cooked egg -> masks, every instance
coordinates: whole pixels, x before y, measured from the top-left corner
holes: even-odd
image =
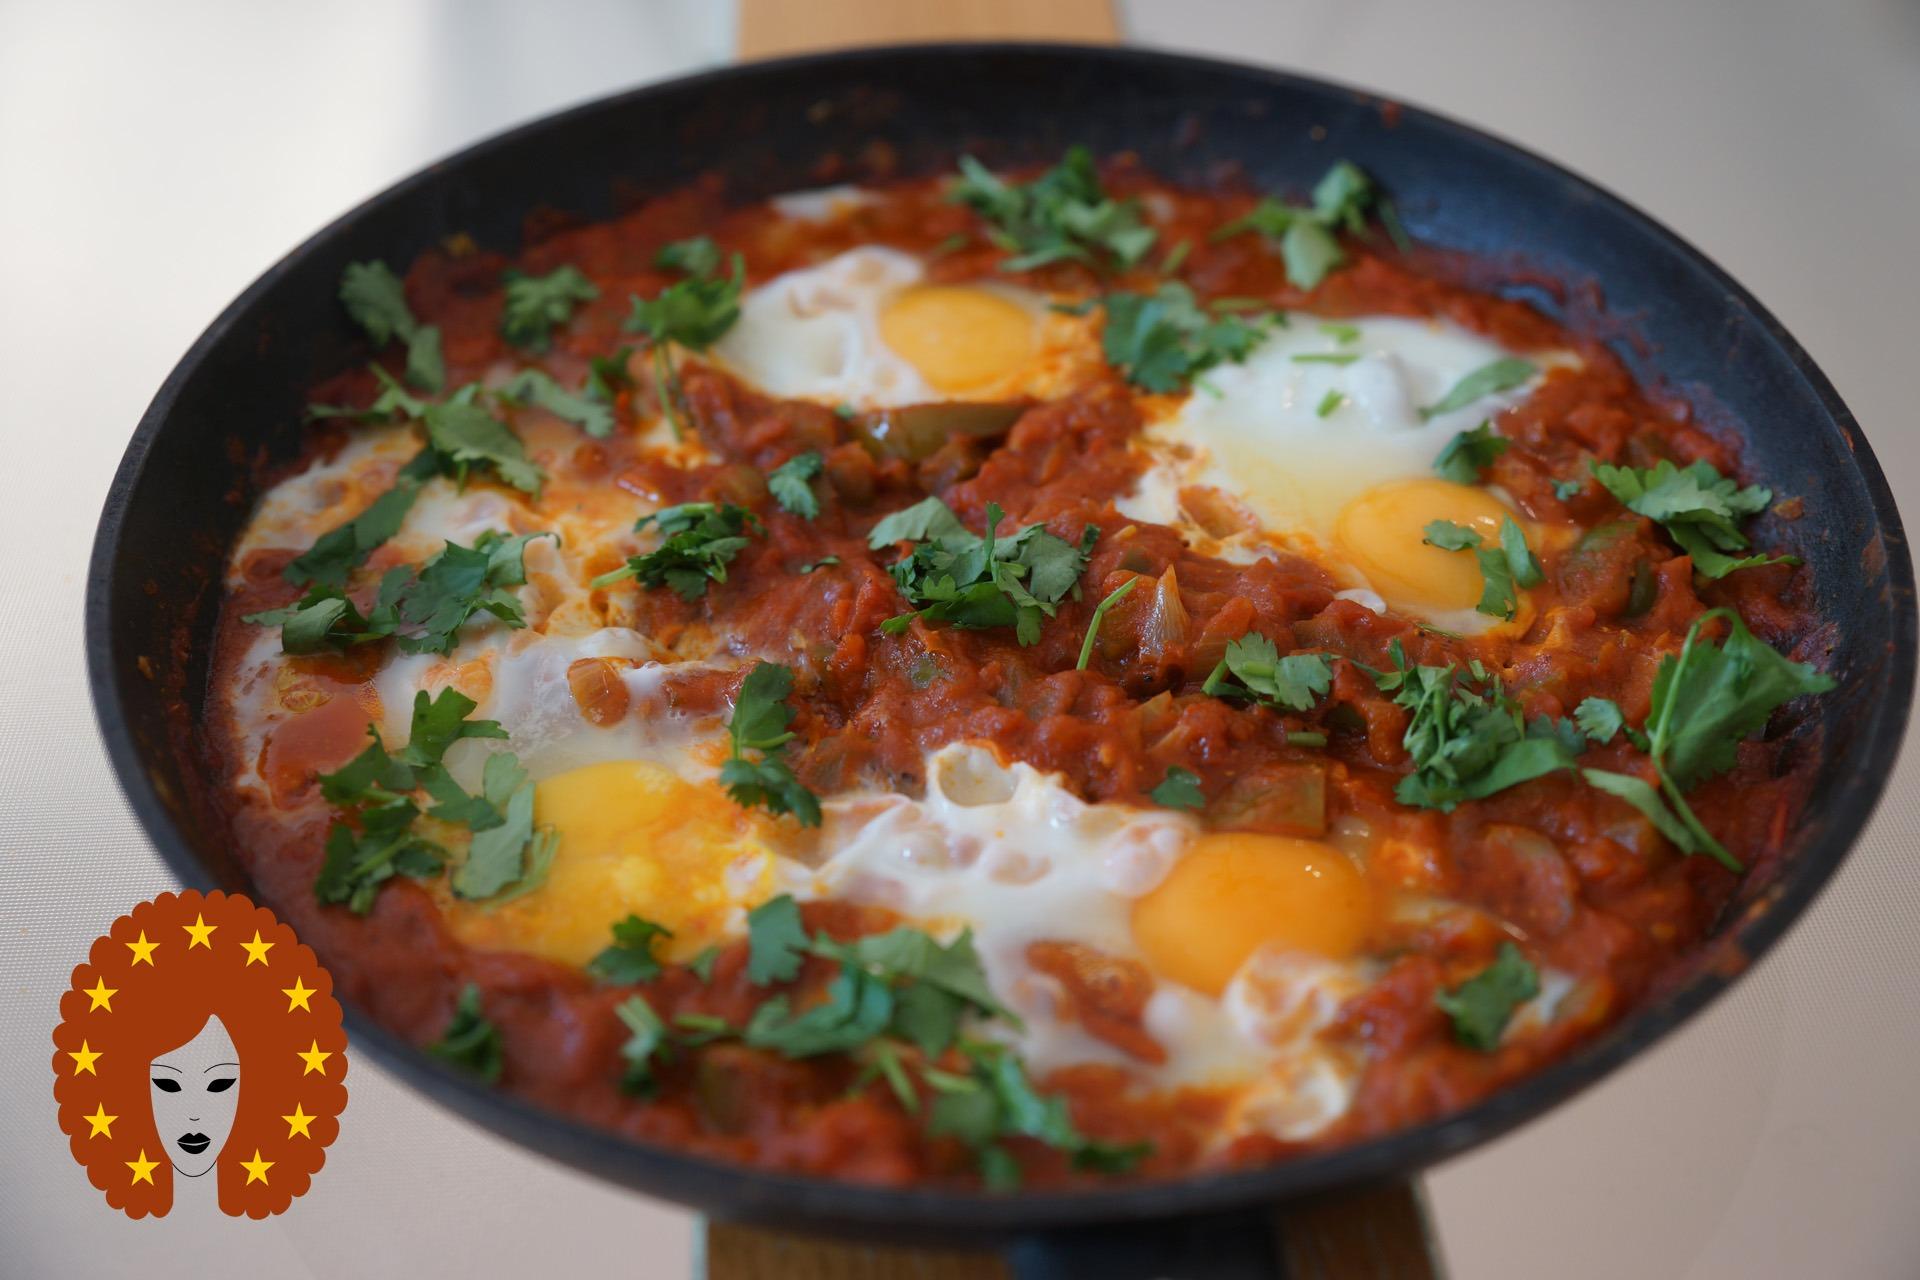
[[[1469,550],[1445,550],[1426,541],[1426,528],[1436,520],[1461,525],[1478,535],[1485,548],[1498,548],[1503,520],[1520,517],[1488,491],[1433,478],[1397,481],[1371,489],[1345,506],[1334,525],[1334,550],[1341,560],[1359,574],[1386,605],[1455,631],[1478,632],[1500,625],[1501,620],[1476,610],[1486,584],[1478,557]],[[1532,613],[1525,590],[1517,590],[1518,606],[1513,624],[1522,627]]]
[[[743,931],[746,911],[771,895],[775,872],[770,833],[775,824],[761,812],[742,809],[713,781],[690,782],[664,766],[641,761],[612,761],[569,770],[540,782],[535,788],[534,824],[550,827],[558,842],[545,881],[536,892],[487,903],[464,903],[453,897],[444,880],[432,882],[453,932],[470,945],[518,949],[572,965],[582,965],[609,944],[611,924],[633,913],[669,929],[674,937],[655,949],[664,959],[684,960]]]
[[[1085,320],[1049,312],[1047,298],[999,281],[928,285],[920,259],[896,249],[868,246],[848,251],[813,267],[788,272],[751,291],[742,302],[741,318],[713,350],[731,372],[773,395],[864,407],[883,407],[952,399],[1008,398],[1054,391],[1093,350]]]
[[[1234,831],[1195,839],[1161,885],[1137,901],[1132,910],[1133,935],[1153,967],[1165,976],[1213,996],[1222,992],[1255,952],[1269,944],[1338,959],[1352,955],[1368,931],[1369,897],[1366,881],[1345,855],[1318,841]]]

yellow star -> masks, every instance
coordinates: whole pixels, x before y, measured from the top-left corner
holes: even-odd
[[[133,954],[132,964],[137,965],[143,963],[153,965],[152,953],[159,944],[148,942],[143,931],[139,935],[138,941],[125,944]]]
[[[157,1168],[159,1162],[147,1160],[143,1147],[136,1161],[124,1162],[132,1172],[132,1183],[146,1182],[150,1185],[154,1185],[152,1171]]]
[[[205,924],[203,914],[197,913],[195,924],[182,926],[190,936],[189,950],[196,946],[204,946],[211,951],[210,935],[218,926]]]
[[[80,1051],[68,1051],[68,1056],[75,1061],[74,1076],[83,1073],[98,1075],[94,1063],[103,1054],[99,1051],[91,1051],[88,1043],[84,1038]]]
[[[82,989],[82,993],[89,996],[91,1000],[90,1011],[105,1009],[111,1012],[110,998],[118,993],[118,989],[105,987],[104,978],[97,978],[95,986],[89,989]]]
[[[111,1137],[110,1126],[119,1117],[105,1113],[103,1105],[99,1105],[93,1115],[81,1117],[87,1120],[92,1127],[89,1137],[106,1136]]]
[[[275,943],[262,941],[257,928],[252,941],[240,944],[248,954],[247,965],[255,963],[267,964],[266,952],[273,947]]]
[[[332,1056],[332,1052],[319,1050],[317,1039],[313,1039],[309,1051],[297,1051],[297,1055],[306,1063],[303,1075],[315,1072],[325,1075],[326,1071],[324,1064],[326,1060]]]
[[[289,999],[289,1013],[297,1008],[311,1012],[309,997],[316,993],[317,989],[306,988],[301,978],[297,977],[295,987],[281,990]]]
[[[239,1162],[241,1167],[247,1171],[247,1185],[257,1181],[265,1185],[268,1181],[266,1173],[276,1162],[262,1160],[260,1151],[257,1147],[252,1160]]]
[[[297,1103],[295,1112],[290,1115],[282,1115],[282,1119],[289,1124],[289,1139],[297,1135],[312,1138],[309,1127],[312,1120],[318,1117],[305,1114],[301,1105]]]

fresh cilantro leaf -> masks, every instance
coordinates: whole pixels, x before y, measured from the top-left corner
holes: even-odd
[[[462,485],[475,465],[491,469],[499,481],[537,498],[545,477],[541,469],[526,457],[524,446],[512,429],[476,404],[451,401],[427,405],[422,415],[431,445]]]
[[[1685,854],[1705,854],[1725,863],[1732,858],[1717,841],[1705,836],[1682,799],[1678,805],[1692,821],[1683,818],[1664,799],[1660,788],[1635,776],[1591,768],[1582,768],[1581,775],[1589,785],[1626,801],[1651,821],[1657,830]],[[1741,870],[1737,863],[1729,869]]]
[[[748,913],[747,919],[749,935],[748,981],[757,987],[790,980],[798,975],[808,949],[808,936],[804,927],[798,903],[787,893],[768,900]]]
[[[677,282],[649,301],[633,297],[625,329],[647,336],[657,346],[676,344],[697,352],[706,350],[730,329],[739,317],[739,304],[745,277],[744,259],[736,253],[732,260],[732,274],[728,277],[702,273]]]
[[[1503,516],[1500,531],[1501,548],[1514,581],[1522,588],[1539,587],[1544,581],[1544,573],[1541,564],[1526,542],[1524,532],[1511,516]]]
[[[795,572],[801,575],[811,574],[819,569],[840,564],[842,560],[836,555],[826,555],[817,560],[805,563],[798,567]]]
[[[1422,541],[1437,548],[1448,551],[1478,548],[1484,543],[1478,531],[1452,521],[1442,519],[1429,522],[1424,528]]]
[[[612,926],[614,943],[597,953],[587,965],[588,971],[602,980],[619,985],[628,985],[653,980],[661,971],[661,965],[652,952],[655,940],[672,938],[672,932],[663,926],[632,913]]]
[[[1175,276],[1190,254],[1192,247],[1192,241],[1183,239],[1171,248],[1165,256],[1158,269],[1160,275],[1170,277]]]
[[[719,779],[732,799],[743,807],[763,806],[775,814],[792,813],[803,826],[819,826],[821,815],[818,798],[795,778],[782,755],[786,743],[795,735],[788,729],[793,714],[785,701],[791,692],[793,679],[790,667],[759,661],[743,681],[728,728],[733,752],[720,768]]]
[[[1311,206],[1294,206],[1270,197],[1262,199],[1249,213],[1219,228],[1212,237],[1217,241],[1245,231],[1254,231],[1279,244],[1289,281],[1298,288],[1311,290],[1346,260],[1335,233],[1340,230],[1364,235],[1366,211],[1380,201],[1371,179],[1359,168],[1343,159],[1332,166],[1315,187]]]
[[[1005,538],[994,532],[1004,513],[996,504],[988,504],[985,536],[972,535],[938,498],[931,498],[877,522],[869,536],[869,545],[876,550],[913,538],[908,554],[889,568],[891,575],[914,610],[881,624],[889,634],[901,634],[914,617],[971,630],[1014,625],[1018,642],[1024,646],[1038,642],[1042,617],[1054,617],[1058,602],[1077,587],[1098,531],[1089,524],[1077,546],[1049,533],[1043,524],[1032,524]]]
[[[1596,697],[1587,697],[1576,707],[1574,716],[1575,722],[1585,736],[1593,743],[1603,745],[1609,742],[1626,728],[1623,714],[1618,704],[1612,700]]]
[[[1794,698],[1833,690],[1837,683],[1808,664],[1791,661],[1753,635],[1731,609],[1711,610],[1691,626],[1680,655],[1664,657],[1655,675],[1647,729],[1656,757],[1683,790],[1734,767],[1737,743],[1763,728],[1774,711]],[[1702,627],[1715,618],[1725,619],[1730,631],[1719,645],[1701,638]]]
[[[343,274],[338,295],[351,317],[379,347],[397,338],[407,345],[406,374],[408,381],[430,392],[439,392],[446,383],[439,328],[419,324],[408,306],[402,282],[383,261],[350,264]]]
[[[1589,465],[1594,476],[1627,508],[1660,524],[1679,547],[1692,557],[1694,568],[1705,577],[1718,579],[1739,569],[1768,564],[1800,564],[1798,557],[1755,555],[1737,558],[1726,553],[1747,549],[1751,545],[1735,523],[1763,511],[1772,500],[1772,490],[1758,486],[1740,487],[1704,460],[1681,469],[1664,459],[1650,469],[1611,466],[1592,459]]]
[[[488,801],[500,809],[504,821],[474,834],[466,858],[450,879],[450,886],[456,897],[472,900],[491,898],[525,881],[544,859],[535,856],[549,839],[557,841],[557,834],[535,832],[533,820],[534,789],[516,758],[508,752],[490,757],[486,766]],[[493,795],[502,785],[513,788],[503,807]],[[496,783],[496,772],[504,776]]]
[[[1317,326],[1320,332],[1335,339],[1338,343],[1345,345],[1358,342],[1361,336],[1359,328],[1351,324],[1332,322],[1323,322]]]
[[[1512,942],[1503,942],[1493,963],[1452,991],[1443,991],[1436,996],[1436,1005],[1452,1019],[1456,1040],[1483,1053],[1497,1050],[1502,1035],[1516,1008],[1539,993],[1538,972]]]
[[[1483,398],[1522,386],[1538,372],[1535,365],[1523,359],[1507,357],[1486,364],[1466,374],[1436,403],[1420,410],[1422,418],[1429,418],[1461,409]]]
[[[437,874],[445,864],[446,850],[414,832],[411,825],[419,810],[408,800],[369,809],[362,815],[363,827],[358,831],[344,822],[335,822],[329,830],[321,869],[315,880],[316,899],[324,905],[345,905],[358,915],[369,911],[380,886],[397,873],[421,879]]]
[[[665,1025],[644,997],[635,992],[615,1006],[614,1012],[631,1034],[620,1050],[625,1063],[621,1083],[622,1090],[628,1093],[643,1096],[651,1093],[656,1086],[654,1071],[670,1055],[671,1049]]]
[[[746,1026],[743,1039],[750,1047],[771,1049],[793,1059],[857,1049],[885,1031],[893,1017],[894,997],[889,985],[856,966],[845,966],[828,985],[825,999],[794,1015],[787,996],[777,996],[760,1005]]]
[[[1311,710],[1316,701],[1331,688],[1332,665],[1325,655],[1315,653],[1293,654],[1281,659],[1272,639],[1253,631],[1226,646],[1225,655],[1201,687],[1208,695],[1246,697],[1276,710],[1300,712]],[[1229,675],[1238,681],[1238,686],[1226,684]]]
[[[726,566],[749,544],[748,532],[763,530],[762,522],[753,512],[729,503],[685,503],[640,518],[635,525],[636,532],[654,524],[663,537],[656,549],[630,557],[626,565],[592,580],[591,587],[600,588],[632,576],[645,588],[671,587],[683,600],[694,601],[705,595],[711,582],[727,582]]]
[[[300,600],[283,608],[244,615],[242,620],[250,624],[281,628],[283,652],[294,655],[312,654],[345,647],[367,636],[367,621],[339,589],[316,585]]]
[[[769,490],[782,509],[808,520],[816,519],[820,509],[818,500],[809,483],[812,478],[820,474],[824,466],[823,456],[817,451],[808,451],[797,455],[775,469],[768,477]]]
[[[655,254],[654,265],[662,269],[678,271],[689,276],[710,277],[719,271],[722,261],[722,254],[716,243],[708,236],[702,235],[666,244]]]
[[[1154,393],[1181,392],[1199,375],[1223,363],[1241,363],[1248,357],[1265,331],[1265,323],[1218,313],[1210,314],[1196,303],[1192,290],[1183,283],[1168,280],[1153,295],[1117,291],[1104,296],[1105,320],[1102,337],[1104,357],[1132,383]]]
[[[1285,740],[1290,745],[1300,747],[1315,748],[1324,747],[1328,741],[1326,733],[1314,731],[1296,731],[1285,734]]]
[[[713,967],[720,953],[719,945],[715,944],[705,948],[687,963],[687,968],[703,982],[711,982]]]
[[[929,1116],[929,1133],[954,1137],[974,1148],[988,1187],[1005,1191],[1019,1185],[1019,1167],[1000,1142],[1011,1136],[1027,1137],[1066,1153],[1076,1168],[1113,1172],[1126,1172],[1152,1149],[1146,1144],[1117,1145],[1088,1139],[1076,1129],[1063,1097],[1042,1095],[1034,1088],[1018,1055],[1001,1045],[963,1044],[971,1068],[966,1076],[925,1073],[937,1091]]]
[[[1141,262],[1157,239],[1157,231],[1143,222],[1137,200],[1112,200],[1102,189],[1091,152],[1081,145],[1067,149],[1059,165],[1027,184],[1009,184],[968,155],[960,159],[961,174],[952,185],[949,198],[971,209],[991,225],[990,239],[1014,255],[1001,264],[1002,271],[1023,271],[1062,261],[1077,261],[1093,267],[1129,268]]]
[[[576,305],[597,299],[600,291],[584,274],[571,265],[564,265],[543,276],[528,276],[516,271],[505,272],[502,333],[510,344],[535,352],[545,352],[550,347],[552,330],[568,321]]]
[[[568,392],[550,376],[540,370],[528,369],[521,372],[499,389],[499,394],[507,400],[539,408],[579,427],[588,435],[595,438],[606,438],[613,432],[615,419],[609,404],[594,398],[585,391],[579,394]]]
[[[613,405],[620,390],[633,387],[634,381],[628,369],[628,362],[633,352],[633,348],[623,345],[611,356],[590,358],[588,375],[583,394],[604,404]]]
[[[1344,367],[1353,363],[1361,358],[1360,353],[1344,352],[1323,353],[1302,353],[1293,355],[1290,360],[1295,363],[1318,364],[1325,364]]]
[[[1463,485],[1477,484],[1487,467],[1510,447],[1510,441],[1494,433],[1489,422],[1484,422],[1477,427],[1454,436],[1435,459],[1433,468],[1441,478]]]
[[[1131,592],[1141,579],[1137,576],[1129,579],[1103,599],[1096,607],[1090,619],[1076,665],[1076,670],[1083,670],[1088,666],[1099,630],[1106,615],[1111,608]]]
[[[476,702],[452,687],[447,687],[431,698],[424,689],[416,692],[411,714],[409,742],[397,758],[407,765],[419,769],[440,764],[453,743],[466,738],[506,739],[508,734],[498,721],[466,719],[477,706]]]
[[[419,493],[419,483],[403,476],[355,517],[321,535],[308,550],[287,565],[283,577],[298,586],[318,585],[344,590],[352,571],[364,563],[374,551],[397,533]]]
[[[488,612],[512,629],[526,626],[519,599],[506,588],[525,584],[524,549],[529,540],[553,534],[504,535],[491,530],[482,533],[470,549],[448,541],[439,553],[417,568],[397,566],[383,578],[375,607],[368,615],[368,633],[372,636],[394,635],[403,653],[451,653],[461,626],[477,613]]]
[[[1343,392],[1336,390],[1329,390],[1323,397],[1316,407],[1316,416],[1323,419],[1328,417],[1346,402],[1347,396]]]
[[[1205,807],[1206,799],[1199,785],[1200,780],[1197,774],[1179,766],[1171,766],[1162,782],[1151,790],[1150,797],[1159,805],[1170,808],[1200,809]]]
[[[1553,480],[1552,485],[1552,490],[1556,498],[1564,502],[1578,496],[1585,488],[1584,482],[1578,478]]]
[[[502,1041],[498,1031],[484,1015],[479,987],[469,982],[458,997],[453,1016],[441,1039],[427,1046],[427,1052],[444,1061],[473,1073],[489,1083],[496,1083],[503,1072],[504,1060]]]

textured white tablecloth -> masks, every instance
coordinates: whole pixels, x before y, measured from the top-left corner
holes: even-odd
[[[517,1152],[355,1063],[344,1129],[310,1195],[269,1223],[172,1219],[134,1224],[107,1210],[64,1153],[48,1089],[49,1033],[66,974],[110,918],[171,882],[134,827],[97,746],[84,685],[79,616],[85,556],[99,504],[125,438],[164,374],[207,321],[267,263],[344,208],[438,154],[551,108],[726,58],[732,42],[728,7],[698,3],[90,4],[0,0],[0,617],[0,1262],[5,1276],[368,1276],[582,1274],[681,1277],[693,1266],[690,1218]],[[1915,216],[1920,214],[1920,7],[1897,0],[1712,0],[1659,4],[1138,0],[1125,8],[1131,38],[1323,73],[1440,109],[1542,150],[1664,218],[1751,286],[1820,360],[1865,425],[1909,514],[1920,515],[1920,438],[1915,429]],[[1458,1277],[1908,1276],[1920,1273],[1920,1015],[1912,953],[1920,900],[1913,867],[1920,768],[1908,751],[1890,797],[1846,870],[1794,935],[1726,1000],[1656,1052],[1554,1116],[1434,1174],[1429,1183],[1449,1261]]]

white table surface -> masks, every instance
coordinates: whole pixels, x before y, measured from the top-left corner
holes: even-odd
[[[107,1209],[63,1151],[47,1081],[48,1038],[65,975],[111,918],[172,882],[132,823],[96,742],[83,680],[80,609],[86,549],[109,477],[140,410],[191,339],[261,268],[341,210],[426,161],[509,124],[621,87],[725,60],[732,43],[728,6],[607,0],[560,3],[52,3],[0,0],[0,473],[10,480],[0,512],[0,1225],[0,1274],[28,1276],[484,1276],[549,1273],[683,1277],[694,1267],[690,1217],[531,1157],[443,1113],[359,1059],[343,1131],[311,1193],[268,1223],[194,1217],[132,1223]],[[1442,110],[1546,152],[1671,223],[1750,286],[1813,352],[1866,426],[1906,511],[1920,518],[1920,437],[1914,430],[1916,216],[1920,214],[1920,7],[1902,0],[1390,3],[1379,0],[1138,0],[1124,6],[1130,38],[1321,73]],[[1890,1277],[1920,1274],[1920,988],[1911,958],[1920,893],[1914,871],[1920,755],[1910,749],[1865,840],[1809,917],[1729,998],[1606,1084],[1517,1134],[1434,1172],[1428,1182],[1448,1260],[1457,1277]]]

